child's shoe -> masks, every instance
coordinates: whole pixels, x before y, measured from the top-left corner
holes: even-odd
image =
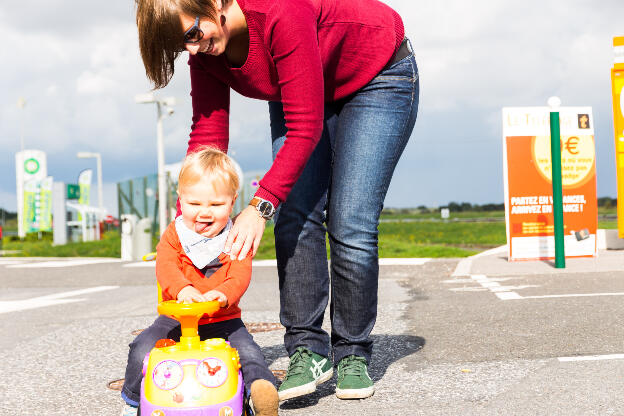
[[[121,412],[121,416],[137,416],[137,414],[138,408],[130,405],[129,404],[125,404]]]
[[[279,402],[277,390],[273,384],[267,380],[259,379],[253,382],[250,388],[251,401],[255,416],[278,416],[278,404]]]
[[[374,386],[372,381],[368,374],[367,367],[367,360],[363,357],[354,355],[350,355],[340,360],[338,367],[338,373],[336,385],[336,396],[341,399],[361,399],[369,397],[374,394]]]

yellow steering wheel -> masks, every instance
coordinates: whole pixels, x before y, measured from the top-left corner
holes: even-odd
[[[214,301],[191,303],[179,303],[174,300],[170,300],[159,303],[157,309],[160,314],[169,316],[179,321],[181,325],[181,331],[180,344],[189,349],[197,348],[199,344],[200,340],[197,329],[199,319],[205,314],[212,315],[220,309],[219,302]]]

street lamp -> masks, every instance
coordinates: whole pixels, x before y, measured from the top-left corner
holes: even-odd
[[[20,97],[17,102],[17,107],[21,109],[20,120],[20,150],[23,151],[24,149],[24,109],[23,111],[25,104],[26,106],[26,100],[22,97]]]
[[[97,166],[98,195],[98,204],[100,211],[100,216],[102,216],[103,210],[103,197],[102,178],[101,157],[100,153],[88,152],[78,152],[76,156],[79,158],[96,158]]]
[[[135,102],[140,104],[155,103],[157,107],[157,154],[158,166],[159,222],[160,234],[163,234],[167,226],[167,191],[165,165],[164,146],[162,120],[164,116],[163,111],[163,107],[169,116],[174,113],[173,107],[176,103],[175,97],[169,97],[162,99],[155,97],[153,93],[145,93],[135,95]]]

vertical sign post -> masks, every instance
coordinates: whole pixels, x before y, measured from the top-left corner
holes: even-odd
[[[559,128],[558,133],[550,130],[550,117],[551,107],[503,107],[503,169],[505,189],[505,210],[509,261],[543,259],[556,260],[555,245],[555,225],[553,212],[563,212],[563,239],[566,257],[596,256],[597,212],[596,181],[596,159],[592,112],[591,107],[558,107],[553,130]],[[560,181],[563,195],[562,206],[553,197],[553,176]],[[553,159],[560,162],[559,166],[553,168]],[[559,151],[559,156],[552,156],[553,151]],[[555,168],[558,173],[553,175]]]
[[[624,36],[613,38],[614,54],[614,65],[611,71],[612,84],[615,142],[616,166],[617,178],[617,199],[618,234],[619,238],[624,238],[624,90]]]
[[[559,108],[561,104],[561,100],[557,97],[551,97],[548,101],[550,109],[551,156],[552,174],[553,206],[554,231],[555,243],[555,268],[565,268],[564,228],[563,225],[563,204],[562,185],[561,162],[561,140],[560,127]]]

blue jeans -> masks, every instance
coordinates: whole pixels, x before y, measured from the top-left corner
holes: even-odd
[[[350,353],[365,357],[369,363],[372,351],[370,335],[376,321],[378,281],[378,223],[384,200],[396,165],[411,135],[416,119],[419,96],[418,71],[414,56],[409,56],[384,69],[362,89],[342,100],[326,104],[322,137],[287,199],[280,206],[275,218],[275,243],[280,287],[281,323],[286,327],[285,346],[290,356],[300,345],[324,356],[329,356],[331,344],[335,364]],[[285,140],[286,130],[282,103],[272,101],[269,105],[274,159]],[[331,286],[330,318],[331,322],[331,337],[321,328]],[[328,273],[326,247],[326,232],[330,246],[331,265]]]
[[[247,330],[241,319],[231,319],[211,324],[199,325],[198,330],[201,340],[213,338],[223,338],[229,341],[231,346],[237,349],[239,353],[242,373],[247,392],[254,380],[265,379],[276,385],[276,380],[269,369],[261,350]],[[129,346],[128,362],[126,368],[124,385],[122,389],[122,398],[129,404],[138,407],[140,399],[140,389],[142,378],[143,361],[147,353],[151,351],[157,341],[166,338],[179,340],[181,333],[180,322],[161,314],[150,327],[141,332]]]

